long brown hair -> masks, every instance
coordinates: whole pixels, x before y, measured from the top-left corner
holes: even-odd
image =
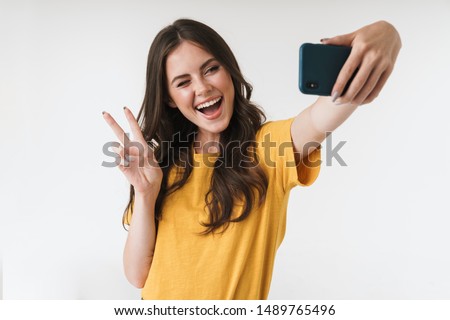
[[[252,86],[244,78],[232,51],[219,34],[205,24],[187,19],[179,19],[159,32],[151,45],[148,57],[145,95],[138,117],[145,141],[155,139],[161,146],[155,153],[163,171],[163,178],[159,194],[155,206],[155,224],[161,219],[164,200],[167,195],[181,188],[187,181],[193,169],[193,143],[197,127],[183,116],[178,109],[169,107],[169,96],[166,81],[166,58],[183,41],[189,41],[198,45],[211,54],[230,74],[235,91],[234,106],[233,112],[229,125],[220,135],[220,152],[215,162],[209,190],[205,197],[205,204],[209,210],[210,218],[209,223],[204,223],[206,229],[203,233],[217,232],[223,227],[221,232],[225,231],[230,222],[238,222],[245,219],[255,205],[259,205],[264,201],[268,183],[266,175],[258,165],[255,150],[255,139],[256,133],[266,119],[262,110],[251,101]],[[178,179],[168,186],[168,174],[174,167],[182,169]],[[132,212],[132,205],[134,197],[134,189],[131,184],[129,202],[125,210],[123,222],[127,221],[127,215]],[[232,219],[233,209],[238,201],[243,203],[242,213],[236,218]],[[241,141],[239,148],[232,144],[233,141]],[[232,167],[223,165],[233,163]]]

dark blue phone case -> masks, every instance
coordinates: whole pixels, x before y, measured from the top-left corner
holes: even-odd
[[[351,52],[351,47],[329,45],[305,43],[301,45],[299,52],[299,88],[302,93],[307,94],[326,96],[330,96],[333,87],[341,69]],[[347,84],[346,89],[351,81],[351,79]],[[346,92],[344,91],[341,95]]]

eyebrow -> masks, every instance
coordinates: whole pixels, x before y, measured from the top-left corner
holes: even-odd
[[[200,66],[199,70],[204,69],[207,65],[213,61],[217,60],[215,58],[211,58],[206,61]],[[188,74],[181,74],[183,75],[179,75],[173,78],[171,82],[171,86],[177,79],[181,78],[183,78],[190,75]]]

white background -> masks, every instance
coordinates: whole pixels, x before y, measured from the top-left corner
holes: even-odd
[[[121,215],[128,198],[128,184],[118,169],[101,167],[102,161],[111,160],[102,154],[103,144],[116,138],[102,118],[101,111],[109,111],[126,127],[121,108],[126,104],[137,114],[144,94],[146,62],[149,46],[158,31],[181,16],[196,19],[211,26],[223,36],[233,50],[246,77],[254,86],[254,100],[264,107],[270,121],[294,116],[314,101],[315,97],[302,95],[297,88],[299,45],[304,42],[317,42],[322,38],[350,32],[377,20],[384,19],[394,24],[401,34],[403,45],[395,70],[379,98],[372,104],[360,108],[333,135],[334,145],[341,141],[348,141],[339,153],[349,166],[323,165],[320,177],[312,187],[293,189],[289,206],[287,234],[277,256],[269,299],[450,299],[450,209],[448,188],[450,155],[447,131],[449,116],[450,3],[446,1],[403,1],[379,0],[369,4],[362,1],[278,1],[268,4],[261,1],[59,1],[2,1],[0,7],[0,118],[1,244],[4,299],[139,299],[141,293],[126,282],[122,269],[122,252],[126,234],[121,225]]]

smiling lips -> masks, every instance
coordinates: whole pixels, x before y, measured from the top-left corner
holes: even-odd
[[[212,99],[206,102],[202,103],[197,106],[196,105],[196,110],[205,115],[207,119],[211,120],[216,118],[216,117],[220,115],[220,113],[219,113],[222,100],[222,97],[217,97],[219,98]]]
[[[211,120],[215,119],[220,116],[222,108],[221,107],[222,97],[218,97],[218,98],[213,99],[201,104],[196,107],[196,110],[200,112],[203,116],[209,120]]]
[[[220,101],[222,97],[218,97],[218,98],[213,99],[206,102],[198,105],[197,107],[196,105],[196,109],[200,111],[200,110],[211,106],[216,103]]]

